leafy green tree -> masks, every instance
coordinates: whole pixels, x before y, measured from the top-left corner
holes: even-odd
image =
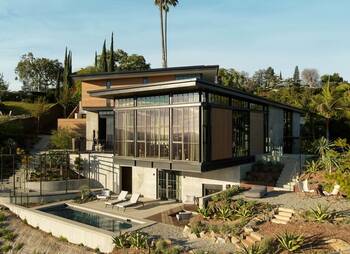
[[[109,55],[108,73],[109,72],[114,72],[115,70],[115,54],[111,54],[111,53]],[[110,50],[109,52],[115,52],[114,51],[114,37],[112,32],[111,41]]]
[[[321,77],[321,81],[324,85],[325,84],[328,82],[333,85],[334,84],[336,85],[343,82],[344,81],[343,77],[340,76],[339,73],[334,73],[331,75],[327,75],[329,74],[323,75]]]
[[[45,58],[35,58],[31,52],[27,54],[23,55],[17,66],[15,70],[17,77],[23,84],[22,89],[25,91],[37,91],[46,92],[48,88],[56,87],[57,77],[58,73],[63,71],[62,65],[57,59],[53,60]]]
[[[329,83],[327,83],[322,89],[321,93],[317,95],[313,98],[313,104],[318,114],[319,114],[325,118],[326,126],[326,136],[328,141],[329,139],[329,132],[330,122],[332,118],[336,118],[340,116],[340,115],[343,111],[343,108],[341,104],[342,97],[339,94],[335,89],[331,89]]]
[[[244,72],[239,72],[234,69],[227,69],[221,68],[219,71],[219,75],[221,82],[224,86],[232,87],[241,89],[245,89],[249,79],[248,74]]]
[[[275,74],[274,69],[272,67],[268,67],[265,72],[265,78],[267,87],[270,88],[274,87],[277,83],[277,78]]]
[[[70,88],[74,86],[73,82],[71,78],[72,70],[72,53],[70,50],[69,53],[67,48],[66,47],[64,63],[63,78],[63,84],[64,86],[68,86]]]
[[[102,52],[100,58],[100,65],[99,67],[102,72],[108,72],[107,54],[106,45],[106,40],[105,40],[103,45]]]

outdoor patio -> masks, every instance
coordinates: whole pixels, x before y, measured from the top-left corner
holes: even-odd
[[[134,206],[126,208],[126,210],[120,209],[116,206],[113,208],[105,205],[105,200],[97,200],[82,204],[78,204],[74,203],[75,206],[80,206],[106,213],[114,214],[122,216],[127,216],[128,218],[141,219],[145,219],[154,215],[172,210],[175,211],[181,211],[183,208],[183,204],[175,201],[166,201],[156,200],[144,198],[140,198],[141,202]]]

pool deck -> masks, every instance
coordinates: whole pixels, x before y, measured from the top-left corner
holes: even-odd
[[[116,207],[113,208],[109,206],[106,208],[104,200],[98,200],[82,204],[78,204],[71,202],[66,203],[79,207],[91,209],[101,212],[116,215],[121,217],[125,217],[137,219],[145,219],[151,216],[167,211],[178,208],[180,209],[184,204],[178,202],[172,201],[167,201],[155,200],[144,198],[139,199],[145,205],[139,204],[132,207],[128,207],[125,211]]]

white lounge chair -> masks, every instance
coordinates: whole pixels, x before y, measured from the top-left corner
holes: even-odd
[[[109,199],[111,195],[111,191],[107,189],[103,189],[101,192],[101,194],[96,195],[96,198],[99,199],[105,200]]]
[[[303,181],[302,182],[302,192],[308,193],[312,193],[316,191],[312,190],[310,190],[308,184],[308,180],[307,179]]]
[[[326,196],[337,196],[339,193],[340,189],[340,185],[336,184],[333,189],[332,192],[328,193],[327,191],[323,191],[323,194]]]
[[[121,191],[118,196],[117,199],[111,200],[105,202],[105,207],[109,206],[108,205],[112,207],[112,210],[116,204],[126,201],[127,199],[128,192],[126,191]]]
[[[126,208],[134,205],[138,203],[139,203],[140,194],[139,193],[135,193],[131,196],[130,200],[117,204],[115,205],[119,208],[117,209],[121,208],[125,209],[123,210],[124,212]],[[142,201],[141,203],[144,205]]]

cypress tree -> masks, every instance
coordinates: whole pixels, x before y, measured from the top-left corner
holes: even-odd
[[[106,47],[106,39],[104,42],[102,51],[101,56],[101,61],[100,59],[101,65],[101,71],[104,72],[108,72],[107,56]]]
[[[72,73],[72,53],[70,50],[69,53],[67,48],[66,47],[65,56],[64,64],[63,77],[63,82],[64,86],[70,87],[69,88],[73,86],[73,85],[72,81],[70,77]]]
[[[294,71],[293,80],[295,84],[299,84],[300,82],[300,74],[298,66],[296,66]]]
[[[66,85],[68,84],[68,74],[69,76],[68,71],[68,50],[66,46],[65,53],[64,65],[63,76],[63,84]]]
[[[95,53],[95,68],[98,69],[98,58],[96,50]]]
[[[114,72],[115,70],[115,66],[114,49],[114,34],[112,33],[111,37],[111,41],[110,50],[109,59],[108,72]]]
[[[282,81],[283,80],[281,71],[280,70],[279,79]]]

